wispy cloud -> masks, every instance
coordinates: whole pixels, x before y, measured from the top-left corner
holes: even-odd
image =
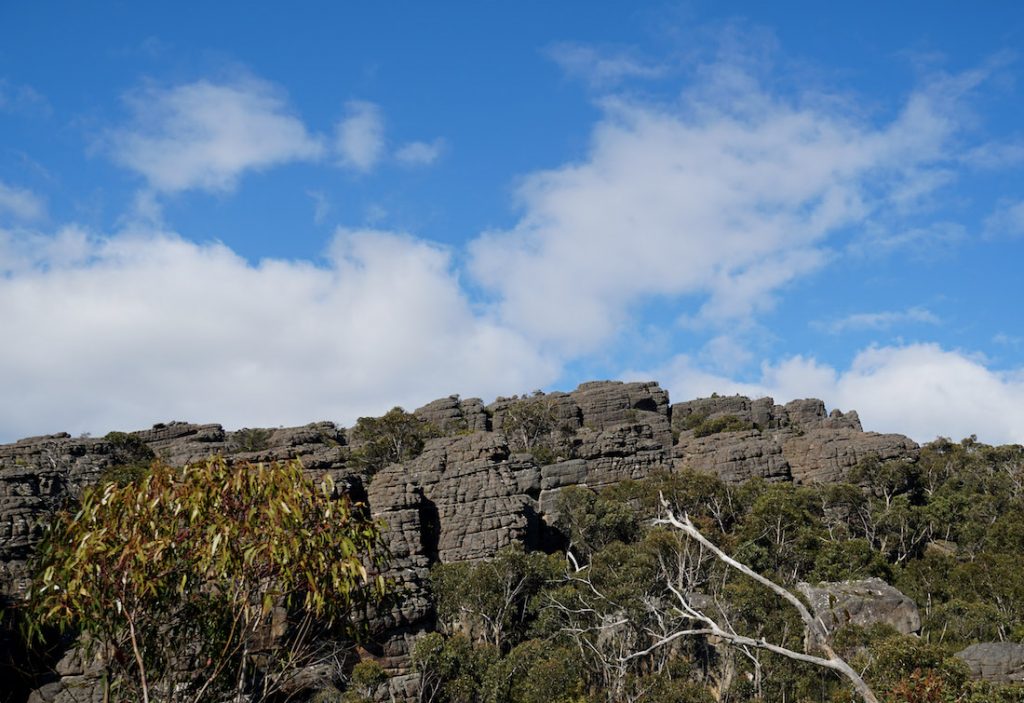
[[[297,160],[317,159],[324,152],[321,141],[309,133],[300,118],[293,113],[279,89],[264,81],[249,77],[230,82],[215,83],[205,80],[169,88],[148,87],[124,97],[132,116],[130,123],[107,134],[106,148],[116,162],[141,174],[155,191],[170,192],[197,189],[215,191],[231,191],[242,173]]]
[[[817,328],[835,334],[853,331],[876,330],[886,330],[894,327],[912,324],[925,324],[934,325],[942,323],[940,318],[930,311],[921,307],[913,307],[900,311],[888,311],[852,314],[842,318],[826,322],[819,321],[811,324]]]
[[[574,354],[593,350],[617,332],[632,306],[655,296],[696,314],[689,317],[724,327],[773,306],[777,294],[789,283],[823,266],[833,254],[828,238],[874,217],[883,222],[899,218],[903,190],[936,188],[960,127],[952,104],[939,98],[952,91],[926,86],[911,95],[891,123],[878,124],[856,121],[834,103],[776,95],[732,65],[707,72],[678,102],[659,105],[620,98],[603,100],[605,115],[593,131],[589,153],[578,161],[527,176],[518,192],[524,213],[510,230],[485,233],[471,244],[470,269],[478,282],[496,293],[501,318],[544,343]]]
[[[8,185],[0,181],[0,218],[6,216],[16,221],[29,222],[41,219],[45,216],[46,208],[44,200],[30,190]]]
[[[319,226],[326,221],[327,217],[331,210],[330,202],[325,193],[315,190],[311,190],[306,193],[313,200],[314,208],[314,223]]]
[[[430,142],[416,141],[405,144],[395,151],[394,157],[402,165],[410,167],[427,166],[433,164],[441,155],[445,147],[445,141],[439,138]]]
[[[870,223],[864,227],[860,235],[851,242],[847,248],[847,253],[858,257],[870,259],[887,257],[898,251],[903,251],[920,260],[932,260],[947,255],[958,245],[965,241],[968,236],[965,226],[959,222],[938,221],[919,226],[901,226],[898,222],[884,223]]]
[[[49,116],[52,112],[52,108],[47,98],[32,87],[28,85],[13,83],[4,78],[0,78],[0,112],[28,115],[38,115]]]
[[[335,149],[342,166],[361,172],[369,172],[377,165],[384,153],[385,145],[383,116],[379,106],[369,101],[353,100],[346,103],[346,114],[337,124],[335,130]]]
[[[1024,236],[1024,200],[1019,201],[1009,201],[1001,203],[997,209],[985,220],[984,227],[985,236],[990,239],[1019,237]]]
[[[984,143],[969,150],[964,154],[963,162],[971,166],[983,169],[1001,169],[1018,165],[1024,163],[1024,141],[1017,140],[1015,141],[997,142],[993,141]]]
[[[586,81],[593,88],[609,88],[627,79],[651,79],[660,77],[666,73],[665,66],[646,63],[624,53],[606,53],[587,45],[568,42],[562,42],[547,48],[545,52],[568,76]]]

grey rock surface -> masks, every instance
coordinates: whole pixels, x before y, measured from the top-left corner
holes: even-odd
[[[849,428],[820,428],[783,439],[783,452],[789,462],[793,480],[797,483],[820,483],[845,481],[850,470],[869,457],[875,457],[882,461],[893,460],[916,460],[919,448],[917,444],[903,435],[867,433]]]
[[[984,642],[969,646],[955,655],[966,663],[973,678],[997,683],[1024,683],[1024,644],[1009,642]]]
[[[415,410],[415,415],[435,427],[443,434],[448,435],[463,432],[475,432],[488,431],[490,427],[490,420],[483,403],[479,398],[473,398],[462,400],[456,395],[433,401]]]
[[[771,481],[783,481],[792,479],[789,462],[783,452],[783,447],[778,441],[755,430],[720,433],[698,438],[689,433],[682,435],[673,449],[674,466],[678,469],[690,469],[713,474],[727,482],[741,482],[755,477]]]
[[[921,627],[920,613],[913,600],[881,579],[873,578],[863,580],[836,582],[826,582],[813,585],[805,583],[799,584],[799,590],[804,594],[811,606],[813,613],[821,622],[830,635],[842,626],[850,624],[865,627],[875,624],[888,624],[902,634],[914,634],[919,632]]]

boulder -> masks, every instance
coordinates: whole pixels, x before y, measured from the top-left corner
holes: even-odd
[[[973,678],[991,682],[1010,683],[1024,683],[1024,644],[1009,642],[984,642],[969,646],[955,655],[966,663]]]
[[[849,624],[867,627],[876,624],[886,624],[903,634],[917,634],[921,627],[920,614],[914,601],[894,587],[877,578],[838,582],[825,582],[814,585],[802,582],[797,586],[810,604],[814,615],[823,625],[829,636],[841,627]]]

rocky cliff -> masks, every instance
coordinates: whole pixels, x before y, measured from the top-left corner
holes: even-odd
[[[543,548],[556,539],[551,526],[559,492],[569,486],[601,487],[662,472],[696,469],[735,483],[752,477],[802,483],[843,480],[850,469],[867,459],[914,461],[919,447],[905,436],[864,432],[855,412],[827,414],[821,400],[798,400],[779,406],[770,398],[753,400],[739,396],[706,398],[670,405],[668,394],[655,383],[592,382],[569,393],[540,394],[524,398],[499,398],[487,407],[478,399],[443,398],[414,411],[440,432],[414,460],[384,468],[371,477],[352,459],[348,434],[327,421],[296,428],[226,432],[221,426],[172,423],[129,434],[169,463],[182,464],[214,454],[253,461],[301,459],[307,469],[319,475],[326,471],[369,504],[373,513],[388,523],[387,538],[392,556],[389,575],[405,590],[393,609],[377,614],[377,640],[367,651],[390,670],[395,693],[402,695],[413,686],[408,654],[416,636],[433,628],[433,605],[424,582],[433,563],[486,558],[513,541]],[[0,594],[9,601],[23,597],[29,575],[27,563],[50,515],[120,461],[116,441],[55,434],[0,446]],[[57,682],[34,694],[36,700],[61,700],[61,685]]]

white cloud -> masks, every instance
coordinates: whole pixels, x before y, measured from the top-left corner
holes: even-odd
[[[472,310],[459,285],[448,251],[397,233],[338,230],[325,267],[302,261],[265,260],[254,266],[220,244],[197,245],[170,233],[140,231],[102,239],[68,227],[57,238],[0,232],[0,330],[15,343],[0,345],[0,384],[7,397],[19,400],[0,407],[0,441],[62,429],[73,432],[136,428],[171,419],[224,422],[227,426],[301,424],[321,417],[349,423],[360,414],[379,414],[396,403],[409,407],[461,390],[493,397],[551,383],[559,370],[519,335]]]
[[[983,359],[958,351],[945,350],[933,343],[903,346],[871,347],[860,352],[844,371],[803,356],[793,356],[774,365],[764,364],[758,381],[745,383],[708,372],[683,355],[656,372],[676,400],[710,395],[739,393],[753,397],[770,396],[783,403],[795,398],[815,397],[823,399],[829,407],[858,411],[866,430],[903,433],[922,443],[941,435],[957,439],[976,433],[982,441],[994,443],[1024,443],[1024,369],[998,371],[987,367]],[[649,372],[629,374],[636,378],[651,376]]]
[[[1024,235],[1024,200],[1014,202],[1003,202],[985,221],[985,233],[988,238],[1013,237],[1019,237]]]
[[[697,318],[726,326],[773,305],[775,295],[790,282],[820,268],[832,256],[828,237],[905,204],[904,191],[932,187],[957,125],[942,97],[950,91],[930,88],[914,93],[893,122],[880,126],[853,122],[829,101],[780,99],[760,89],[749,77],[723,66],[683,97],[680,104],[662,107],[619,100],[605,100],[605,116],[595,128],[588,153],[581,161],[527,176],[518,192],[524,213],[512,230],[484,233],[471,245],[470,270],[479,282],[494,293],[503,320],[569,355],[596,349],[621,327],[631,307],[654,296],[698,310]]]
[[[203,80],[166,89],[148,88],[128,95],[125,100],[132,113],[131,124],[108,133],[107,148],[116,162],[143,175],[153,189],[166,192],[200,189],[214,191],[231,191],[244,171],[263,169],[286,162],[319,158],[323,151],[321,140],[308,133],[300,118],[293,114],[280,91],[270,84],[253,78],[247,78],[228,83],[214,83]]]
[[[399,163],[410,167],[431,165],[439,158],[444,148],[444,140],[439,138],[429,142],[415,141],[404,145],[395,152],[395,158]]]
[[[44,217],[46,209],[43,199],[26,189],[16,187],[0,182],[0,217],[7,215],[15,220],[25,222],[38,220]]]
[[[665,74],[665,66],[647,64],[624,54],[608,55],[588,46],[572,43],[560,43],[552,46],[546,52],[549,57],[556,62],[567,75],[587,81],[593,87],[607,87],[612,86],[626,79],[646,79],[657,78]]]
[[[889,329],[895,326],[914,324],[938,324],[942,321],[932,312],[922,307],[913,307],[900,311],[887,311],[867,313],[856,313],[828,322],[817,322],[814,326],[833,334],[840,334],[848,331],[881,330]]]
[[[342,166],[361,172],[370,172],[377,164],[383,155],[385,146],[383,117],[380,108],[372,102],[354,100],[346,103],[346,116],[337,123],[335,133],[335,148]]]

